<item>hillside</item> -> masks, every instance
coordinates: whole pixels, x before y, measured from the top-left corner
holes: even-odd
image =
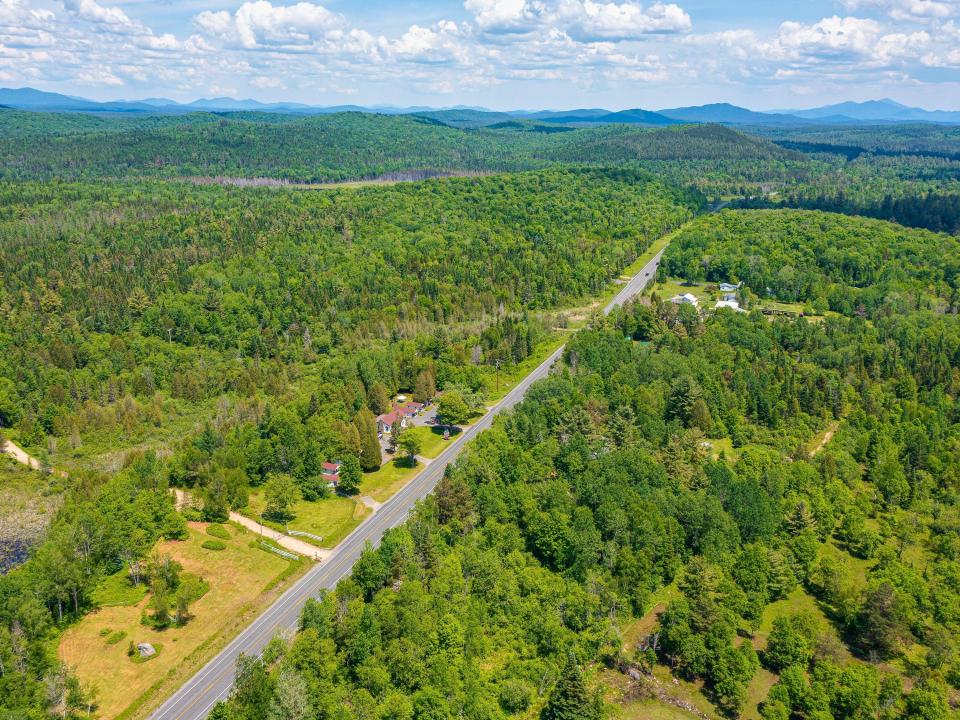
[[[688,706],[711,718],[948,718],[957,699],[954,645],[960,602],[956,560],[958,425],[954,404],[960,324],[946,309],[960,248],[952,237],[818,212],[723,212],[685,226],[665,253],[664,271],[691,283],[744,279],[742,301],[752,308],[758,292],[814,304],[810,317],[788,319],[724,311],[706,315],[652,297],[596,322],[570,339],[563,368],[535,386],[515,412],[482,435],[413,518],[363,555],[350,578],[306,608],[298,636],[271,661],[247,660],[233,696],[215,711],[221,720],[245,720],[293,696],[320,718],[345,705],[356,715],[502,718],[560,717],[688,717]],[[602,708],[603,696],[624,706]]]
[[[92,132],[67,134],[62,115],[34,115],[30,126],[57,134],[39,147],[25,138],[6,135],[0,139],[0,178],[13,179],[57,177],[208,176],[269,177],[298,182],[329,182],[417,171],[502,171],[543,167],[561,162],[598,163],[669,159],[710,160],[738,159],[754,162],[775,158],[801,157],[768,142],[714,126],[667,128],[653,131],[619,124],[564,133],[519,132],[514,128],[495,130],[467,130],[450,127],[433,118],[345,113],[306,117],[246,112],[220,115],[200,114],[176,117],[97,121],[81,116]],[[0,111],[0,124],[18,124],[21,114],[2,119],[7,111]]]

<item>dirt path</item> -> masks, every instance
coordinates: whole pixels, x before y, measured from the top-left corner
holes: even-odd
[[[832,439],[838,428],[838,423],[834,422],[824,433],[823,436],[813,449],[810,452],[810,458],[815,457]]]
[[[264,537],[271,539],[282,547],[305,557],[320,561],[326,560],[333,550],[319,548],[301,539],[287,535],[257,522],[238,513],[231,511],[229,515],[229,519]],[[172,490],[175,494],[177,510],[181,510],[189,504],[190,500],[189,495],[184,491],[176,488]]]
[[[283,547],[306,557],[319,561],[326,560],[333,551],[327,549],[319,548],[305,541],[295,537],[286,535],[282,533],[235,512],[230,512],[229,519],[259,534],[272,540]]]
[[[277,531],[239,514],[231,511],[229,515],[229,519],[247,528],[289,550],[305,557],[320,561],[327,559],[333,550],[319,548],[303,540]],[[41,469],[41,464],[39,460],[31,456],[8,439],[0,450],[22,464],[37,470]],[[188,495],[182,490],[174,489],[177,509],[182,509],[189,501]],[[67,473],[59,470],[52,470],[62,477],[67,477]]]
[[[8,455],[16,461],[33,469],[40,471],[43,467],[42,463],[36,458],[30,455],[25,451],[10,440],[5,440],[3,444],[0,448],[0,452]],[[52,473],[65,478],[67,477],[67,472],[60,470],[51,470]]]

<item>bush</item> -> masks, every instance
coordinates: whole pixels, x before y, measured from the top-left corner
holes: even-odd
[[[215,551],[221,551],[226,549],[226,544],[219,540],[208,540],[202,543],[202,548]]]
[[[105,642],[109,645],[115,645],[117,644],[127,637],[126,631],[121,630],[110,633]]]
[[[500,705],[507,713],[514,714],[518,714],[525,711],[529,707],[531,699],[531,690],[525,683],[519,680],[508,679],[501,685],[499,696]]]
[[[206,532],[210,536],[224,540],[228,540],[231,536],[225,527],[219,524],[212,524],[207,527]]]

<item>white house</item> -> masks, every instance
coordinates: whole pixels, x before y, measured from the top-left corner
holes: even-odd
[[[723,308],[728,308],[733,310],[737,312],[744,312],[740,307],[738,302],[735,300],[728,300],[724,299],[716,302],[714,309],[717,310]]]
[[[675,296],[671,300],[672,303],[679,305],[687,304],[697,308],[699,302],[696,296],[690,293],[684,293],[684,294]]]
[[[719,290],[722,292],[735,292],[742,286],[742,282],[736,284],[724,283],[719,283]]]

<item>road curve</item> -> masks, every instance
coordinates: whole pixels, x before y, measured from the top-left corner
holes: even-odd
[[[257,655],[277,633],[295,631],[301,610],[308,598],[317,596],[322,590],[334,588],[339,580],[350,572],[367,543],[377,545],[386,531],[403,523],[415,503],[429,494],[443,476],[445,467],[457,457],[469,441],[489,427],[497,414],[516,405],[534,382],[547,377],[551,368],[564,350],[561,346],[528,375],[485,415],[478,422],[464,430],[446,449],[368,519],[361,524],[335,548],[327,561],[313,567],[150,716],[151,720],[203,720],[216,702],[227,697],[233,682],[235,663],[240,654]],[[604,309],[607,314],[644,289],[655,276],[662,249],[623,287]]]

